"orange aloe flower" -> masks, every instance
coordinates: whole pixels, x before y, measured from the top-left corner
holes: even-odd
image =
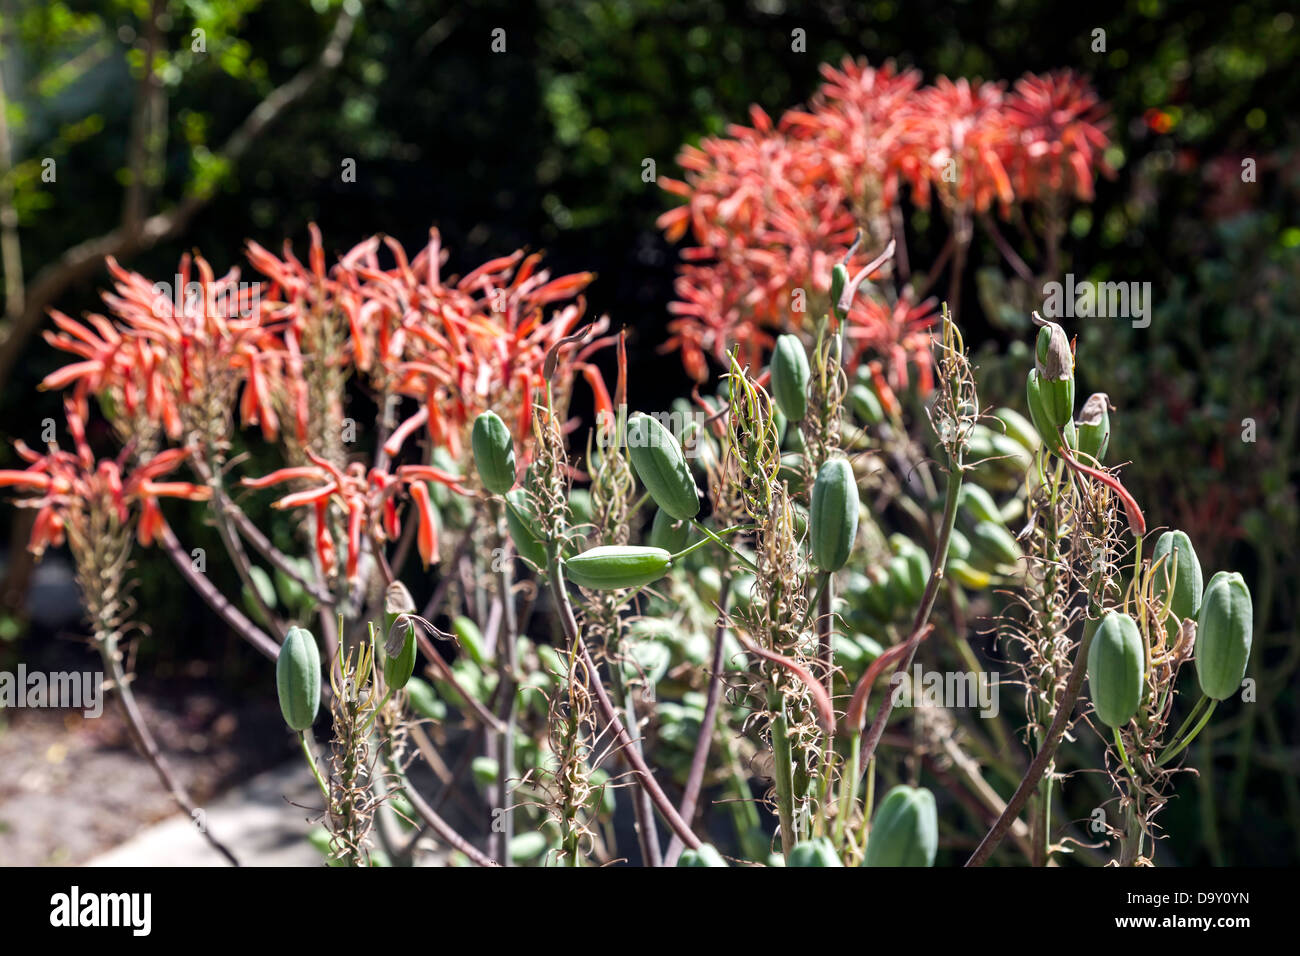
[[[419,522],[417,537],[426,566],[436,560],[436,516],[428,494],[427,481],[436,481],[459,493],[468,494],[458,476],[431,466],[403,466],[396,477],[379,468],[367,468],[356,461],[343,469],[308,451],[310,465],[281,468],[265,476],[241,479],[245,488],[264,489],[289,482],[310,483],[309,487],[287,493],[271,504],[277,510],[312,507],[315,518],[314,541],[321,566],[328,575],[337,571],[337,550],[331,525],[331,504],[342,518],[348,553],[343,573],[350,582],[356,580],[363,539],[368,536],[375,542],[391,541],[401,533],[395,496],[404,484],[411,494]]]
[[[188,456],[188,451],[173,448],[156,455],[149,461],[128,470],[125,451],[117,460],[95,459],[85,439],[84,422],[88,414],[84,402],[71,398],[65,401],[65,416],[75,449],[72,453],[53,445],[42,455],[20,442],[14,443],[18,455],[29,464],[25,470],[0,470],[0,487],[11,487],[36,493],[15,502],[18,506],[38,509],[28,548],[39,557],[48,546],[61,546],[71,524],[85,537],[92,533],[95,515],[111,516],[122,528],[138,517],[134,533],[143,546],[150,546],[166,525],[158,501],[165,497],[198,501],[209,500],[212,489],[187,482],[155,480],[175,470]]]
[[[81,359],[48,375],[40,387],[50,389],[72,388],[79,398],[94,393],[108,398],[112,407],[138,422],[140,416],[160,423],[173,441],[199,425],[197,417],[210,413],[213,408],[232,408],[242,386],[238,406],[243,424],[260,426],[267,439],[276,436],[279,424],[270,399],[281,375],[283,353],[260,305],[261,284],[240,283],[237,268],[218,279],[205,259],[183,256],[176,275],[165,283],[152,283],[139,274],[125,270],[111,256],[105,261],[114,281],[114,291],[101,294],[113,320],[93,313],[80,323],[55,310],[50,311],[57,330],[45,332],[46,342]]]

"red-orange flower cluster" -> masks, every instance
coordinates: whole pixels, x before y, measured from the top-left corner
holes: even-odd
[[[76,396],[107,395],[128,418],[141,414],[162,423],[169,438],[179,440],[188,425],[184,412],[209,397],[219,401],[227,397],[203,394],[213,382],[229,382],[232,390],[246,384],[240,406],[244,424],[260,424],[268,439],[275,435],[279,426],[269,398],[282,379],[282,350],[266,315],[258,306],[258,284],[240,284],[238,268],[218,280],[206,260],[186,255],[182,259],[174,282],[152,283],[139,274],[125,270],[110,256],[106,264],[115,281],[115,292],[102,295],[117,323],[97,314],[88,315],[84,325],[55,310],[50,311],[58,330],[44,333],[48,343],[82,359],[50,374],[42,383],[42,388],[74,387]]]
[[[22,506],[38,508],[28,549],[40,556],[48,545],[61,546],[70,523],[86,520],[99,509],[115,518],[118,527],[125,527],[137,516],[136,536],[145,547],[155,540],[165,525],[158,501],[161,497],[206,500],[212,495],[209,488],[185,482],[156,480],[177,468],[189,454],[185,449],[168,449],[143,465],[127,471],[124,455],[117,460],[104,459],[96,461],[85,439],[86,409],[73,399],[65,403],[66,419],[75,449],[72,453],[52,445],[43,455],[16,441],[16,451],[29,465],[25,470],[0,470],[0,487],[13,487],[37,493],[20,502]]]
[[[949,215],[972,216],[997,207],[1005,216],[1014,204],[1068,197],[1091,200],[1095,175],[1109,172],[1101,156],[1108,142],[1102,106],[1086,81],[1067,71],[1021,78],[1008,93],[1001,84],[941,79],[923,88],[918,73],[846,59],[839,68],[823,65],[824,84],[806,109],[788,110],[776,124],[758,107],[751,108],[751,126],[730,126],[725,136],[708,138],[678,155],[686,180],[660,179],[663,188],[687,201],[661,216],[659,225],[673,242],[690,233],[696,245],[683,250],[666,349],[680,351],[686,370],[699,381],[707,377],[709,356],[722,363],[728,349],[739,345],[743,360],[757,364],[776,331],[799,326],[827,300],[833,263],[842,261],[860,226],[894,207],[905,182],[918,206],[929,206],[933,195]],[[928,389],[929,364],[928,329],[937,315],[935,301],[915,302],[907,290],[895,304],[869,294],[857,298],[849,315],[850,334],[860,347],[850,366],[867,356],[883,363],[895,388],[907,384],[909,365],[921,372],[921,389]],[[853,274],[879,250],[863,248],[845,263]]]
[[[279,500],[277,507],[311,506],[315,512],[315,549],[328,574],[338,567],[331,515],[347,530],[346,576],[354,578],[362,539],[391,540],[398,526],[397,494],[408,490],[419,519],[418,547],[426,564],[437,560],[437,523],[426,482],[435,481],[467,495],[457,476],[425,464],[390,466],[413,434],[422,429],[458,462],[474,417],[490,408],[512,424],[526,461],[530,449],[532,401],[537,388],[567,389],[579,373],[595,390],[598,408],[609,412],[609,395],[589,355],[614,339],[602,336],[607,318],[583,325],[586,305],[580,294],[594,277],[590,272],[554,277],[540,267],[541,255],[519,252],[487,262],[460,278],[441,274],[447,256],[434,229],[427,244],[413,259],[390,237],[367,238],[328,268],[321,235],[313,225],[307,263],[298,260],[287,242],[281,258],[250,241],[247,258],[267,280],[240,284],[238,269],[217,280],[206,260],[183,258],[174,282],[156,284],[107,260],[116,288],[102,297],[112,318],[92,313],[80,323],[57,311],[46,341],[78,359],[45,378],[44,388],[72,388],[71,402],[82,408],[93,393],[108,410],[125,413],[124,428],[134,434],[158,421],[170,440],[203,443],[214,438],[203,427],[237,404],[242,424],[260,426],[264,439],[294,438],[296,465],[244,482],[255,488],[292,480],[316,483]],[[306,366],[309,360],[364,377],[380,396],[414,399],[414,407],[388,436],[376,465],[339,467],[311,448],[310,420],[313,379]],[[543,370],[548,353],[580,330],[583,340],[560,354],[550,375]],[[142,539],[154,528],[156,507],[145,484]],[[36,473],[10,472],[11,483],[40,487],[47,462]],[[163,451],[152,460],[173,468],[184,453]],[[41,527],[42,541],[56,539],[49,517]],[[381,249],[391,256],[391,269],[380,263]]]

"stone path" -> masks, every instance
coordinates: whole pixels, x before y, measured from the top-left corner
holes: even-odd
[[[242,866],[322,866],[323,858],[304,838],[314,825],[308,820],[308,811],[288,804],[285,799],[310,807],[320,803],[320,795],[305,762],[296,760],[258,776],[227,793],[203,809],[207,826],[237,856]],[[193,821],[179,814],[148,829],[110,851],[90,860],[86,866],[153,867],[228,866],[224,858],[204,839]]]

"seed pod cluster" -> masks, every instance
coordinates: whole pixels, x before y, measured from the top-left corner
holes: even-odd
[[[1067,336],[1059,324],[1040,320],[1035,312],[1035,319],[1040,325],[1035,348],[1036,362],[1027,379],[1027,399],[1032,422],[1050,451],[1059,451],[1061,444],[1060,433],[1064,430],[1067,442],[1073,447],[1077,440],[1073,418],[1075,385],[1072,354]]]

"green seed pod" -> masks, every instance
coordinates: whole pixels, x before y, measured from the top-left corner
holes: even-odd
[[[791,849],[787,865],[791,867],[842,867],[843,864],[830,841],[825,837],[818,837],[810,840],[799,842]]]
[[[496,759],[485,756],[477,756],[471,760],[471,774],[477,784],[486,789],[493,785],[498,778],[498,771],[499,765]]]
[[[1047,380],[1058,380],[1073,376],[1074,362],[1067,335],[1059,324],[1052,322],[1045,322],[1040,325],[1037,335],[1035,353],[1035,366]]]
[[[540,830],[529,830],[510,837],[510,862],[517,865],[535,860],[545,852],[547,848],[546,835]]]
[[[472,432],[472,444],[476,467],[485,488],[493,494],[505,494],[514,486],[516,474],[515,455],[513,440],[508,428],[498,415],[490,410],[477,415]]]
[[[907,577],[910,594],[914,595],[912,603],[919,602],[923,595],[930,576],[931,568],[929,557],[922,548],[916,547],[902,556],[907,565]]]
[[[695,849],[686,849],[681,854],[676,865],[680,867],[728,867],[727,863],[713,846],[706,843]]]
[[[869,867],[933,867],[938,842],[937,814],[934,796],[928,789],[900,785],[891,789],[880,804],[872,824],[863,865]]]
[[[849,462],[843,458],[834,458],[823,463],[815,480],[811,498],[810,523],[811,550],[814,563],[823,571],[832,572],[839,570],[847,561],[856,537],[860,504],[857,484]]]
[[[412,710],[421,717],[434,720],[443,720],[446,715],[446,706],[437,696],[432,686],[418,677],[411,677],[407,684],[406,689]]]
[[[848,310],[848,303],[841,307],[841,302],[849,277],[848,268],[842,263],[837,263],[832,269],[830,297],[832,310],[836,317],[842,321],[846,318]]]
[[[276,566],[272,572],[277,595],[287,609],[293,611],[303,610],[309,607],[309,596],[299,579]],[[310,575],[301,575],[307,580],[311,580]],[[288,558],[292,562],[294,558]]]
[[[676,439],[664,425],[652,417],[639,413],[632,417],[628,425],[628,451],[631,464],[645,487],[660,508],[676,519],[693,519],[699,512],[701,505],[696,485]]]
[[[386,636],[383,669],[384,680],[389,689],[395,692],[405,687],[412,676],[415,668],[417,647],[414,621],[409,616],[397,620]]]
[[[778,408],[772,412],[772,421],[778,437],[777,443],[778,447],[783,447],[786,434],[789,423],[785,415]]]
[[[299,627],[291,627],[279,651],[276,667],[276,679],[279,701],[286,724],[294,731],[303,732],[309,730],[314,722],[319,707],[321,692],[321,676],[319,652],[314,637],[309,630]]]
[[[1241,575],[1235,572],[1218,572],[1209,582],[1199,609],[1195,656],[1198,679],[1203,693],[1215,700],[1223,700],[1237,693],[1245,674],[1252,644],[1253,628],[1253,608],[1250,592]]]
[[[695,581],[695,594],[702,599],[706,606],[712,606],[721,600],[721,576],[717,568],[710,565],[706,565],[697,571]]]
[[[804,345],[796,334],[783,334],[777,338],[771,362],[771,378],[772,394],[779,409],[789,422],[796,423],[804,418],[807,407],[807,391],[810,374],[809,363]]]
[[[487,665],[487,651],[485,639],[477,625],[472,619],[464,616],[457,616],[452,623],[452,629],[460,648],[467,652],[470,658],[481,667]]]
[[[648,541],[650,546],[662,549],[672,554],[682,551],[688,543],[693,526],[687,521],[674,518],[659,508],[654,517]]]
[[[883,407],[875,391],[865,384],[857,383],[849,391],[849,399],[850,407],[857,418],[867,425],[880,425],[885,419]]]
[[[968,564],[966,560],[953,556],[948,561],[946,568],[947,573],[963,587],[969,590],[978,591],[987,588],[992,582],[991,575]]]
[[[531,504],[526,491],[521,488],[509,492],[505,495],[507,528],[516,550],[520,556],[539,568],[544,568],[547,563],[547,549],[540,523],[532,511]]]
[[[1005,434],[1030,451],[1036,451],[1040,443],[1039,434],[1031,422],[1014,409],[1005,407],[995,410],[993,414],[1004,426]]]
[[[921,600],[928,580],[930,568],[927,556],[919,548],[913,547],[897,555],[888,562],[887,567],[890,579],[890,588],[900,604],[913,605]]]
[[[882,622],[888,622],[893,618],[895,609],[895,599],[888,572],[885,568],[877,566],[868,569],[866,575],[871,584],[862,592],[862,601],[868,612]]]
[[[254,585],[255,591],[246,584],[241,586],[241,596],[248,615],[263,626],[267,626],[267,622],[255,598],[255,593],[269,609],[274,610],[277,604],[277,597],[276,590],[271,578],[264,569],[256,565],[250,565],[248,569],[250,578]]]
[[[1076,425],[1077,435],[1077,449],[1100,462],[1104,457],[1109,445],[1110,435],[1109,404],[1108,396],[1104,393],[1094,393],[1085,402]]]
[[[804,464],[802,455],[797,453],[786,453],[781,456],[778,472],[778,479],[785,482],[793,495],[798,495],[802,490],[804,482],[803,477],[803,470]]]
[[[964,561],[968,559],[972,549],[968,537],[959,529],[953,528],[950,535],[948,554],[949,561],[954,558]]]
[[[1113,610],[1106,613],[1097,627],[1088,655],[1088,679],[1095,712],[1100,721],[1111,728],[1123,727],[1140,707],[1145,684],[1145,651],[1141,635],[1134,620],[1126,614]]]
[[[991,495],[983,488],[965,481],[960,490],[960,508],[967,513],[977,521],[989,521],[1001,524],[1000,510]]]
[[[976,424],[970,431],[968,460],[977,461],[988,458],[990,468],[999,475],[1013,480],[1006,483],[1013,486],[1019,486],[1026,470],[1032,465],[1035,454],[1014,438],[981,424]],[[995,483],[995,487],[1002,487],[1002,483]]]
[[[1016,566],[1024,554],[1015,539],[1000,521],[978,521],[971,532],[970,539],[973,554],[977,557],[983,557],[994,565]]]
[[[1202,601],[1203,591],[1202,570],[1189,537],[1184,532],[1175,530],[1163,533],[1156,543],[1152,557],[1153,566],[1163,558],[1163,564],[1155,571],[1154,594],[1161,606],[1169,599],[1169,581],[1173,579],[1174,585],[1171,606],[1173,617],[1166,620],[1166,632],[1171,641],[1175,639],[1184,619],[1196,617]]]
[[[1074,379],[1051,380],[1043,378],[1041,382],[1041,392],[1044,404],[1051,417],[1050,420],[1058,424],[1063,430],[1072,426],[1074,409]]]
[[[412,614],[416,611],[414,600],[406,586],[400,581],[393,581],[387,588],[385,592],[384,617],[384,635],[390,634],[397,620],[401,615]]]
[[[1064,429],[1068,439],[1075,434],[1073,419],[1073,379],[1051,382],[1044,381],[1037,369],[1032,369],[1028,374],[1026,394],[1031,418],[1045,445],[1051,451],[1060,451],[1060,440],[1057,430]]]
[[[594,512],[593,502],[590,491],[585,488],[576,488],[571,490],[569,497],[569,506],[574,522],[580,526],[592,523]]]
[[[580,586],[595,590],[615,590],[639,587],[653,582],[664,576],[671,567],[671,554],[662,548],[626,546],[601,546],[589,550],[565,561],[565,569],[570,579]]]
[[[512,863],[519,864],[526,863],[541,857],[549,847],[546,835],[540,831],[528,831],[513,835],[509,843],[508,851]]]

